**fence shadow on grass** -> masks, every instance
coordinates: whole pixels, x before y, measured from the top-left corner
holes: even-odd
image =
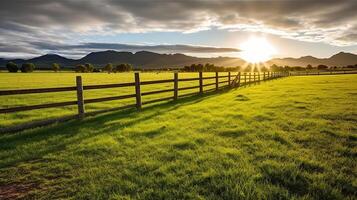
[[[9,152],[9,153],[0,154],[0,168],[13,166],[19,163],[39,159],[50,153],[62,151],[69,145],[79,143],[83,140],[103,134],[107,134],[115,131],[119,131],[126,127],[129,127],[137,123],[149,120],[156,116],[179,108],[185,106],[195,104],[218,95],[229,90],[229,88],[215,92],[205,93],[201,95],[189,96],[173,101],[163,102],[146,106],[139,112],[134,108],[124,110],[114,111],[82,119],[83,120],[77,119],[46,126],[11,134],[5,134],[0,136],[0,151]],[[16,149],[26,147],[24,146],[29,146],[33,147],[31,152],[21,155],[16,155]]]

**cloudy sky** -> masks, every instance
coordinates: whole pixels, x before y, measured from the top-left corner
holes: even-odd
[[[162,53],[184,53],[192,55],[209,57],[216,56],[239,56],[239,48],[241,43],[253,36],[265,37],[277,50],[275,57],[312,55],[319,57],[328,57],[335,53],[342,51],[357,53],[357,0],[219,0],[49,0],[0,0],[0,57],[32,57],[47,53],[55,53],[70,57],[80,57],[91,51],[98,51],[110,49],[121,51],[134,51],[147,50]]]

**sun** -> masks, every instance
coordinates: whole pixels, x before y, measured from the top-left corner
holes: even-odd
[[[272,57],[276,52],[275,48],[264,38],[260,37],[252,37],[240,45],[240,49],[243,51],[240,54],[243,59],[250,63],[261,63],[266,61],[272,58]]]

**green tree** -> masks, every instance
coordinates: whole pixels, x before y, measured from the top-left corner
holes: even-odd
[[[311,64],[308,64],[306,68],[308,70],[312,70],[313,68]]]
[[[53,63],[52,66],[52,68],[54,72],[58,72],[60,69],[60,65],[57,63]]]
[[[133,67],[131,64],[127,64],[123,63],[118,65],[115,67],[115,72],[123,72],[132,71]]]
[[[279,67],[275,64],[274,64],[270,66],[270,70],[273,71],[279,71]]]
[[[189,66],[184,66],[183,71],[190,72],[191,71],[191,67]]]
[[[21,72],[25,73],[29,73],[34,71],[35,67],[36,66],[32,63],[26,63],[22,64],[21,68]]]
[[[81,73],[86,72],[86,67],[84,65],[80,64],[81,65],[78,65],[75,67],[75,71],[78,72],[83,72]]]
[[[113,67],[112,63],[108,63],[103,69],[103,70],[108,72],[108,73],[112,72],[113,68]]]
[[[320,65],[317,66],[318,71],[319,70],[323,70],[328,69],[328,66],[320,64]]]
[[[18,65],[16,63],[12,62],[8,62],[6,65],[6,69],[7,68],[9,72],[16,73],[18,70]]]
[[[291,71],[291,67],[287,65],[285,67],[284,65],[283,71]]]
[[[94,66],[92,64],[88,63],[87,63],[84,65],[86,69],[85,72],[93,72],[94,68]]]

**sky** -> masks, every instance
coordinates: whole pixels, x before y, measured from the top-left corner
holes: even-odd
[[[182,53],[195,56],[204,57],[231,56],[239,58],[241,51],[241,44],[253,37],[265,38],[276,50],[274,57],[297,57],[309,55],[317,57],[329,57],[341,51],[357,53],[357,0],[206,0],[0,0],[0,58],[29,58],[49,53],[53,53],[72,58],[78,58],[94,51],[114,50],[135,52],[144,50],[162,53]]]

